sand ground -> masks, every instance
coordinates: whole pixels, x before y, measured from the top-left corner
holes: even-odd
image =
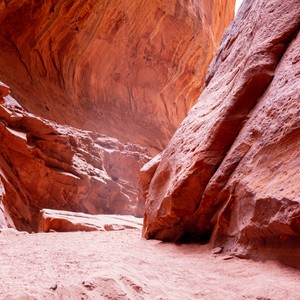
[[[257,262],[235,258],[227,260],[221,255],[213,255],[210,248],[206,245],[193,244],[185,245],[176,245],[153,240],[147,241],[142,238],[139,228],[130,230],[103,232],[40,233],[36,234],[17,233],[13,231],[4,231],[0,233],[0,299],[181,299],[253,299],[262,300],[273,299],[283,300],[291,299],[300,300],[300,271],[281,265],[276,262]]]

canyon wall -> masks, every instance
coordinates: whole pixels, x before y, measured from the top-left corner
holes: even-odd
[[[205,0],[201,1],[187,0],[160,1],[156,0],[127,0],[79,1],[63,0],[31,1],[27,0],[13,1],[0,1],[0,79],[11,87],[14,95],[26,110],[39,116],[82,129],[92,130],[115,137],[124,142],[130,141],[148,147],[153,154],[163,149],[178,126],[197,99],[203,87],[207,68],[212,59],[224,31],[233,17],[235,0]]]
[[[128,214],[142,216],[143,208],[140,201],[139,180],[139,168],[149,160],[146,149],[131,143],[124,144],[115,139],[97,133],[79,130],[68,126],[59,125],[53,122],[38,117],[25,111],[14,98],[10,97],[8,88],[2,84],[0,88],[0,179],[0,227],[14,227],[19,230],[36,231],[38,224],[38,216],[41,209],[48,208],[63,210],[84,212],[92,214]]]
[[[154,238],[169,241],[193,241],[210,239],[212,244],[239,256],[263,256],[281,259],[300,266],[299,248],[300,244],[300,87],[300,33],[300,0],[244,0],[237,16],[225,34],[214,60],[207,73],[206,86],[197,103],[183,122],[162,154],[142,168],[142,182],[146,199],[146,210],[144,222],[143,235],[147,238]]]

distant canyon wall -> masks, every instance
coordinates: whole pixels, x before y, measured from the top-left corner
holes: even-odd
[[[23,110],[19,103],[9,95],[9,89],[0,82],[0,209],[0,227],[10,227],[31,232],[37,230],[39,213],[41,209],[48,208],[89,213],[90,214],[127,214],[139,216],[143,215],[143,202],[140,195],[139,184],[139,169],[150,159],[147,153],[147,149],[131,143],[121,143],[117,140],[98,133],[80,130],[40,118]]]
[[[143,167],[142,180],[146,202],[146,210],[143,233],[146,238],[154,238],[169,241],[194,241],[211,239],[212,244],[219,246],[232,253],[242,256],[259,256],[264,255],[268,258],[276,258],[287,261],[292,264],[300,266],[300,172],[300,54],[300,4],[299,0],[244,0],[237,16],[225,34],[215,58],[207,74],[206,86],[197,103],[183,122],[162,154]]]
[[[119,0],[87,1],[55,0],[37,1],[0,1],[0,79],[12,88],[13,94],[23,107],[32,113],[59,123],[99,132],[119,139],[124,142],[129,141],[148,147],[153,154],[163,149],[178,126],[201,93],[207,68],[212,59],[224,31],[233,18],[235,0],[210,0],[194,1],[174,0],[170,1],[146,0]]]

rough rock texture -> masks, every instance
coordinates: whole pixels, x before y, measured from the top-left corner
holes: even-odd
[[[52,210],[48,209],[43,209],[40,213],[38,221],[38,232],[44,232],[55,231],[60,232],[83,231],[116,231],[128,229],[141,229],[142,225],[142,219],[139,219],[132,216],[108,215],[93,215],[82,213],[77,213],[65,211]]]
[[[154,163],[149,162],[143,169],[143,179],[144,193],[147,197],[144,231],[144,237],[166,240],[203,240],[210,237],[213,231],[212,242],[216,245],[222,245],[228,250],[235,251],[243,255],[269,249],[277,257],[286,256],[285,248],[290,249],[288,254],[299,259],[300,233],[300,176],[299,172],[300,158],[300,38],[299,34],[300,18],[300,0],[281,1],[277,0],[245,0],[241,7],[238,15],[222,40],[221,45],[207,75],[207,85],[198,102],[184,121],[161,156],[161,160]],[[246,246],[244,252],[241,245]]]
[[[206,71],[224,31],[233,17],[235,0],[215,0],[193,1],[174,0],[170,1],[148,0],[111,0],[95,1],[52,0],[40,1],[19,0],[21,1],[0,1],[0,79],[13,88],[15,97],[30,112],[59,123],[99,132],[115,137],[122,141],[131,141],[150,148],[153,153],[163,149],[173,133],[197,99],[203,87]]]
[[[9,90],[2,85],[2,94],[0,108],[0,226],[13,226],[10,217],[17,229],[30,231],[37,229],[37,216],[41,208],[48,208],[87,212],[93,214],[107,213],[130,214],[142,215],[142,206],[137,211],[137,205],[139,198],[139,168],[149,160],[145,149],[131,143],[123,144],[116,140],[103,135],[90,132],[77,130],[71,127],[63,126],[37,117],[24,111],[18,103],[10,96],[4,93]]]

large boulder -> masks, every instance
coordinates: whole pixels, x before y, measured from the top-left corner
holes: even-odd
[[[8,226],[27,231],[37,230],[37,222],[40,209],[45,208],[86,212],[92,214],[108,213],[142,215],[143,209],[139,189],[139,168],[149,160],[146,149],[130,143],[123,144],[117,140],[101,134],[80,130],[67,126],[59,125],[55,123],[35,116],[25,111],[8,93],[8,88],[3,85],[0,88],[1,95],[0,115],[0,226]]]
[[[130,141],[148,147],[153,153],[161,151],[199,96],[204,83],[206,70],[214,55],[218,44],[223,34],[233,17],[235,0],[186,1],[180,0],[165,1],[153,0],[129,0],[75,1],[71,0],[21,1],[1,1],[0,12],[0,79],[5,82],[13,89],[15,97],[30,112],[48,119],[54,120],[60,124],[67,124],[83,129],[100,132],[117,138],[121,141]]]
[[[154,163],[149,162],[143,169],[143,179],[144,193],[147,199],[143,233],[146,238],[154,238],[173,241],[205,240],[211,237],[214,244],[241,255],[271,253],[278,257],[290,257],[299,259],[300,233],[300,176],[299,172],[300,158],[300,62],[299,54],[300,44],[299,28],[300,24],[300,6],[298,0],[281,1],[277,0],[245,0],[242,5],[236,18],[227,31],[207,75],[207,85],[199,100],[179,128],[159,160]]]

